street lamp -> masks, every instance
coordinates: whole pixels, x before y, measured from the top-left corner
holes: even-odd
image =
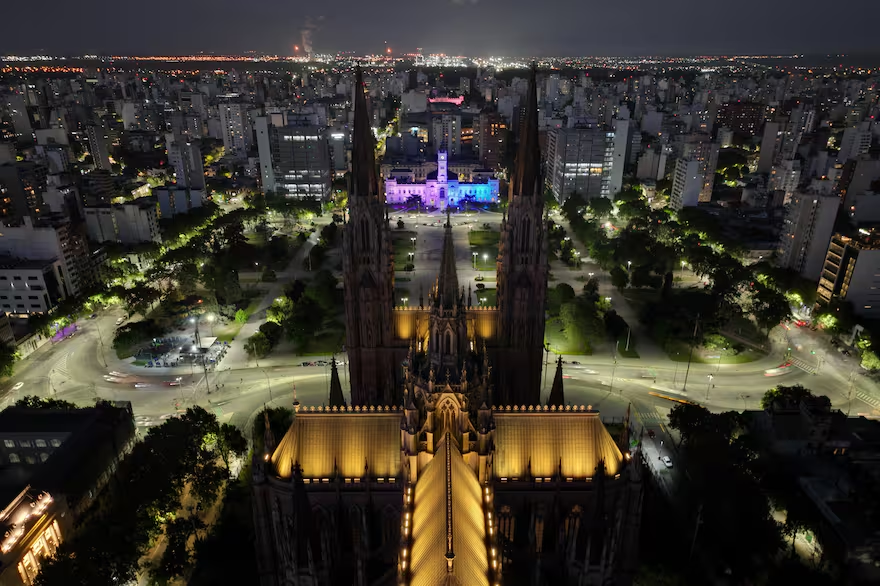
[[[714,377],[713,373],[706,376],[708,377],[707,387],[706,400],[710,399],[709,398],[709,393],[711,386],[712,381]]]
[[[476,265],[476,261],[478,254],[477,252],[473,252],[472,254],[473,258],[473,267],[475,271],[477,269]]]
[[[629,271],[631,267],[632,262],[631,261],[627,261],[627,265],[628,269],[627,270]]]
[[[486,305],[487,298],[480,298],[479,300],[481,305],[484,306]]]
[[[215,316],[212,314],[208,314],[205,316],[207,320],[211,325],[211,335],[214,336],[214,328]]]
[[[485,252],[483,255],[484,265],[487,265],[488,260],[488,256]]]
[[[413,250],[415,250],[416,237],[411,237],[410,239],[412,243]]]
[[[407,297],[403,297],[401,298],[403,305],[408,307],[408,302],[409,298]]]
[[[588,275],[590,279],[592,279],[595,273],[593,272],[588,272]]]

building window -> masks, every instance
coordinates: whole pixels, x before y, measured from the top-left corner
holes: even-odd
[[[46,447],[46,441],[42,439],[36,439],[34,443],[35,443],[35,446],[39,448],[42,447]]]
[[[48,458],[49,456],[47,453],[43,452],[39,454],[39,457],[41,462],[45,462]]]
[[[10,453],[9,456],[9,462],[14,464],[20,462],[20,460],[19,456],[15,453]]]
[[[61,445],[61,441],[57,439],[51,439],[50,442],[51,446],[54,447],[58,447]]]
[[[4,443],[5,447],[9,448],[13,448],[16,447],[15,441],[7,439],[8,440],[4,440]]]
[[[19,446],[22,447],[28,448],[32,447],[30,440],[19,440]]]

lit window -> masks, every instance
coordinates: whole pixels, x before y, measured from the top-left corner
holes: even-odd
[[[18,463],[21,461],[20,460],[19,456],[15,453],[10,453],[9,456],[9,462],[12,463]]]
[[[46,441],[42,439],[36,439],[35,442],[36,447],[46,447]]]
[[[58,447],[61,445],[61,441],[57,439],[51,439],[50,442],[51,446],[54,447]]]
[[[5,447],[10,448],[14,448],[16,445],[14,440],[12,440],[6,439],[8,440],[4,440],[4,443]]]

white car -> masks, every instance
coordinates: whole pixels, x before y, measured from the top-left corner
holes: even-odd
[[[672,468],[673,464],[671,460],[668,456],[664,456],[661,458],[664,464],[667,468]]]
[[[125,320],[125,318],[121,317],[117,319],[115,323],[117,327],[118,326],[121,325]]]
[[[12,388],[13,391],[17,391],[23,387],[25,383],[21,382],[17,382]]]

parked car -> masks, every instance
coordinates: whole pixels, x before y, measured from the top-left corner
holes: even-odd
[[[125,322],[125,318],[121,317],[116,320],[115,325],[118,326]]]
[[[664,456],[661,458],[664,464],[667,468],[672,468],[673,464],[671,460],[668,456]]]

